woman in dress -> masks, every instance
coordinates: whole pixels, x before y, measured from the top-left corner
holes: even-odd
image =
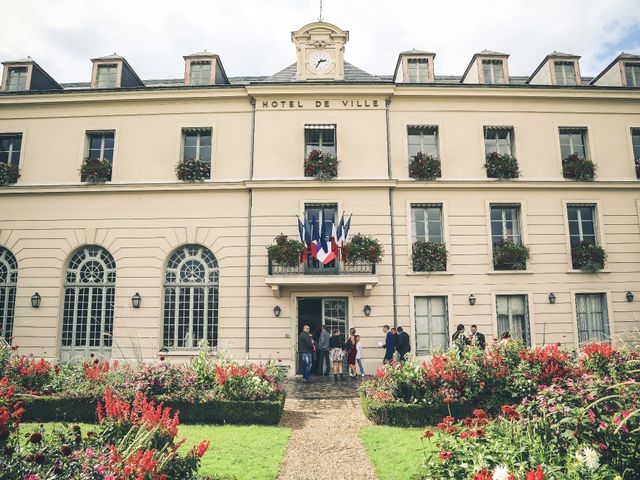
[[[465,347],[469,343],[467,338],[464,334],[465,328],[463,324],[458,324],[456,331],[452,336],[452,343],[458,350],[458,354],[461,355]]]
[[[347,349],[348,353],[347,357],[347,361],[349,368],[349,373],[351,380],[357,377],[356,363],[357,349],[356,350],[357,342],[357,336],[354,334],[350,336],[348,343],[350,344],[350,348]]]
[[[334,327],[333,334],[329,340],[330,356],[332,363],[334,378],[334,382],[337,383],[339,373],[341,380],[343,380],[343,368],[344,350],[345,346],[339,329]]]

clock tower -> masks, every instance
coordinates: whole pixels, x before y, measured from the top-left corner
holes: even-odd
[[[301,81],[328,80],[344,80],[344,47],[349,37],[349,33],[340,29],[334,25],[324,22],[315,22],[306,25],[297,31],[292,32],[292,41],[296,45],[297,57],[297,71],[296,80]]]

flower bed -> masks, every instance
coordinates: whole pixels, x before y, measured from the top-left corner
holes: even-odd
[[[412,156],[409,165],[409,176],[414,179],[432,181],[441,177],[441,163],[439,159],[431,155],[426,155],[422,152],[418,152],[416,155]]]

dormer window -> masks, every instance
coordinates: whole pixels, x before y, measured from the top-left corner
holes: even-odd
[[[22,91],[26,90],[26,86],[27,76],[28,70],[26,66],[24,67],[11,67],[8,69],[7,84],[6,91]]]
[[[96,80],[96,88],[116,88],[117,82],[118,72],[118,68],[117,64],[104,64],[102,65],[98,65],[97,69]]]
[[[576,85],[577,83],[575,65],[573,61],[555,61],[554,64],[555,75],[556,81],[556,85]]]
[[[504,83],[504,65],[502,60],[482,60],[482,65],[483,79],[485,84],[495,84]]]
[[[199,85],[207,85],[211,84],[211,62],[208,61],[204,62],[190,62],[190,85],[194,86]]]
[[[408,83],[425,83],[429,81],[429,69],[428,60],[425,58],[408,58],[407,61],[407,65]]]
[[[626,83],[626,86],[631,87],[640,87],[640,63],[624,63],[624,71]]]

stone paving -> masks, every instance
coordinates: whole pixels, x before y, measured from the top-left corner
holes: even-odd
[[[347,377],[336,385],[332,377],[312,377],[312,383],[305,384],[298,378],[285,381],[287,397],[283,419],[281,425],[292,428],[292,434],[279,478],[281,480],[376,480],[374,469],[358,436],[359,429],[368,423],[362,412],[357,392],[358,380],[352,380]]]

